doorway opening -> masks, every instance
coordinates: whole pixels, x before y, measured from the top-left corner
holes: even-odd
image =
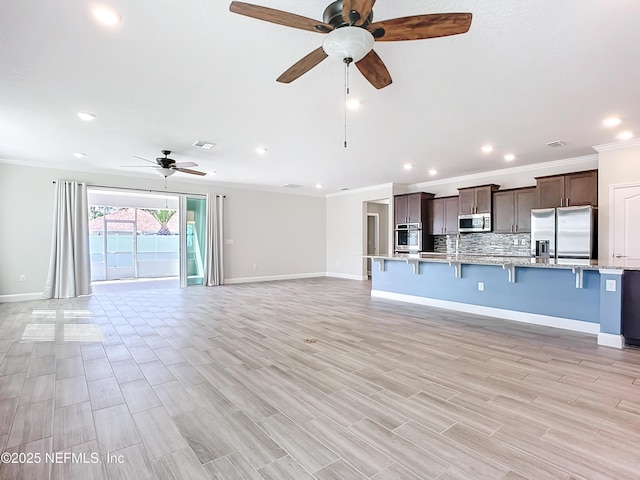
[[[364,202],[366,221],[364,236],[364,251],[368,255],[387,255],[389,250],[391,234],[389,218],[389,199],[381,199],[377,200],[372,200]],[[367,258],[364,267],[366,271],[367,278],[371,278],[371,269],[372,263],[370,258]]]

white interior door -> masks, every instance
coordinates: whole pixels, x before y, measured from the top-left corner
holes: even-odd
[[[632,260],[640,260],[640,216],[640,185],[631,185],[629,186],[623,186],[613,187],[613,207],[611,219],[612,232],[610,246],[610,255],[617,258],[624,258]]]

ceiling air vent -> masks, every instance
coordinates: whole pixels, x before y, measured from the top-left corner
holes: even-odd
[[[196,147],[199,147],[205,149],[211,149],[217,144],[213,143],[204,141],[197,141],[192,144],[192,145]]]
[[[301,186],[302,185],[294,184],[285,184],[280,186],[283,188],[300,188]]]
[[[567,144],[559,140],[555,140],[557,141],[554,141],[547,143],[547,146],[552,147],[561,147],[566,145]]]

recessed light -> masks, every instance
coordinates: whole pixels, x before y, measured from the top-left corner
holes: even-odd
[[[408,163],[406,164],[404,164],[403,168],[406,170],[411,170],[413,167],[413,165]]]
[[[617,126],[621,123],[621,119],[617,117],[610,117],[603,120],[602,124],[607,127],[611,128]]]
[[[79,152],[75,152],[74,154],[73,152],[73,156],[77,158],[82,158],[86,156],[86,154],[84,153]]]
[[[481,147],[482,152],[487,153],[489,153],[493,151],[494,147],[492,145],[488,145],[488,144]]]
[[[319,183],[317,185],[316,183],[316,188],[318,189],[322,189],[323,187],[323,185]]]
[[[354,110],[355,110],[359,109],[361,105],[360,100],[353,98],[346,101],[346,105],[349,109]]]
[[[617,136],[618,139],[623,140],[628,140],[634,137],[633,133],[630,131],[622,131],[624,132],[620,132]]]
[[[268,150],[267,149],[266,147],[258,147],[257,146],[256,151],[258,154],[262,155],[266,154]]]
[[[96,118],[96,115],[88,112],[78,112],[78,117],[84,121],[90,121]]]
[[[117,11],[111,7],[103,5],[98,5],[93,8],[92,12],[95,18],[101,23],[107,25],[113,25],[118,24],[121,18]]]
[[[515,155],[511,153],[509,153],[504,155],[504,159],[507,161],[513,161],[515,159]]]
[[[431,169],[427,172],[432,176],[433,176],[437,174],[438,173],[437,170],[433,169]]]

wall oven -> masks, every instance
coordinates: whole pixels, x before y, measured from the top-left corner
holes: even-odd
[[[460,233],[477,232],[489,232],[492,230],[491,225],[491,214],[487,213],[481,214],[474,214],[458,215],[458,230]]]
[[[409,223],[405,224],[397,224],[395,230],[395,251],[398,253],[416,253],[420,251],[422,244],[422,229],[420,223]]]

